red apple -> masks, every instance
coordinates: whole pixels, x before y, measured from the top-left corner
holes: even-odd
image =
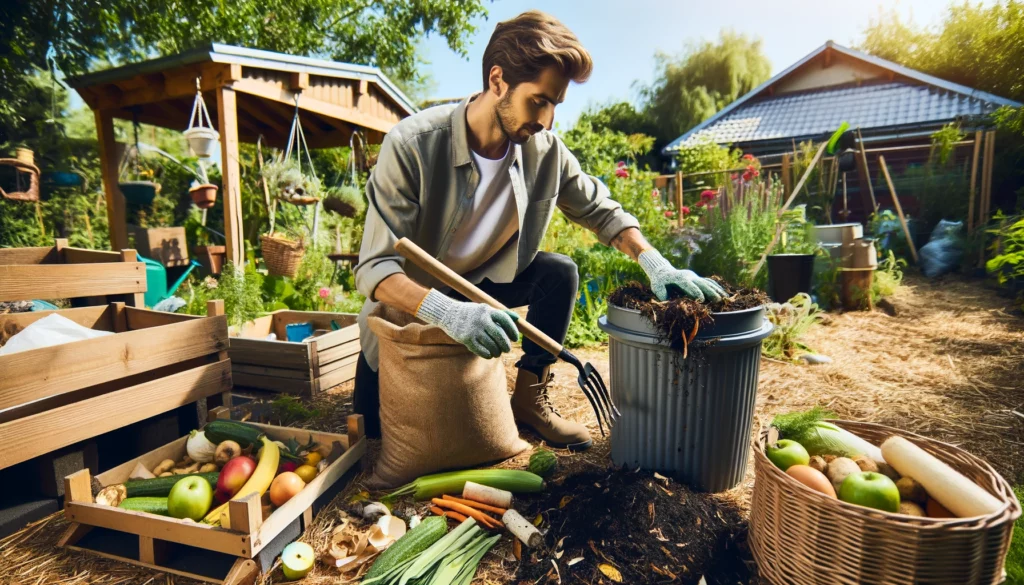
[[[217,483],[217,487],[215,496],[218,502],[223,503],[229,501],[243,486],[255,470],[257,463],[251,457],[245,456],[239,456],[232,459],[225,464],[218,477]]]

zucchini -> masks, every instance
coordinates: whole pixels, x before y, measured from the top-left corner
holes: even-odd
[[[205,436],[208,440],[217,445],[226,440],[232,440],[236,442],[244,449],[254,445],[258,446],[260,437],[264,435],[261,430],[251,425],[241,422],[222,419],[211,421],[204,427]]]
[[[168,497],[130,497],[123,500],[118,507],[123,509],[167,516],[168,514]]]
[[[364,577],[364,581],[384,574],[395,567],[414,558],[442,538],[447,532],[447,520],[441,516],[431,516],[421,521],[421,523],[401,537],[387,548],[378,558]]]
[[[124,483],[127,493],[127,498],[152,497],[164,497],[168,496],[174,484],[181,479],[193,475],[202,477],[210,484],[214,491],[216,491],[219,472],[209,472],[207,473],[172,475],[172,476],[147,479],[129,480]]]

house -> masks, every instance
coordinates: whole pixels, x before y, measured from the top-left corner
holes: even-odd
[[[986,140],[992,139],[990,114],[1002,106],[1020,107],[1017,102],[929,75],[830,41],[718,112],[665,147],[662,153],[673,157],[681,147],[705,140],[736,147],[755,155],[766,165],[784,166],[784,157],[804,141],[820,142],[845,122],[860,133],[868,162],[868,171],[861,166],[846,179],[852,219],[864,219],[870,214],[871,194],[885,208],[889,191],[879,175],[878,155],[883,155],[892,174],[900,177],[906,169],[923,164],[929,158],[932,134],[953,122],[968,136],[955,147],[952,168],[972,167],[976,149],[982,151],[980,169],[991,169],[983,163],[988,149],[983,147]],[[868,193],[865,174],[870,177],[874,193]],[[969,169],[972,186],[977,172]],[[897,179],[897,191],[903,194]],[[914,211],[914,200],[908,206]]]

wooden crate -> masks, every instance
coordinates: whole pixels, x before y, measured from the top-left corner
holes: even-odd
[[[279,310],[249,323],[230,338],[230,353],[234,386],[304,395],[314,395],[354,378],[357,360],[360,351],[359,328],[354,314]],[[310,321],[315,329],[330,330],[333,319],[341,328],[304,343],[286,342],[286,324]],[[264,339],[273,332],[279,340],[273,341]]]
[[[205,418],[205,398],[219,395],[230,405],[231,367],[227,354],[228,336],[222,301],[211,301],[208,307],[209,317],[178,315],[128,307],[121,303],[65,310],[0,315],[0,334],[6,339],[33,322],[54,313],[93,329],[116,333],[112,335],[0,356],[0,445],[1,469],[195,402],[203,411],[199,418]]]
[[[82,249],[67,246],[67,239],[57,239],[53,247],[14,248],[0,249],[0,301],[68,299],[87,297],[104,297],[99,302],[123,302],[129,306],[144,307],[143,296],[147,288],[145,264],[138,262],[135,249],[115,252]]]
[[[144,256],[162,263],[166,267],[185,266],[189,264],[189,256],[185,230],[183,227],[156,228],[143,228],[135,227],[133,231],[135,242],[135,248]]]
[[[220,527],[121,509],[94,503],[94,493],[106,486],[123,483],[139,461],[151,468],[164,459],[179,459],[184,455],[187,436],[92,478],[87,469],[71,475],[65,479],[68,500],[65,505],[65,516],[72,523],[60,541],[60,545],[195,579],[228,585],[252,584],[261,571],[269,569],[282,549],[311,524],[315,510],[330,502],[345,484],[339,481],[365,454],[367,447],[361,415],[350,415],[347,435],[257,424],[271,439],[285,441],[291,437],[304,444],[311,437],[319,443],[321,452],[326,454],[327,467],[297,495],[263,520],[260,499],[256,494],[229,503],[230,527]],[[117,540],[118,535],[129,538],[127,550],[117,551],[107,543]],[[102,532],[90,545],[85,542],[92,531]],[[226,413],[227,409],[218,409],[217,414]]]

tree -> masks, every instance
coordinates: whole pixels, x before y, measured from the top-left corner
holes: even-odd
[[[771,71],[770,63],[762,51],[761,40],[724,30],[716,43],[708,41],[692,45],[678,57],[660,53],[656,55],[656,81],[649,86],[639,88],[644,112],[654,125],[658,148],[672,141],[722,108],[767,80]]]
[[[177,53],[210,42],[220,42],[288,53],[378,66],[412,88],[423,81],[418,71],[417,42],[427,34],[442,34],[451,49],[465,55],[468,36],[475,30],[471,19],[487,14],[481,0],[238,0],[230,2],[200,2],[180,0],[83,0],[55,2],[48,0],[20,0],[16,2],[0,2],[0,128],[19,123],[18,111],[25,105],[12,90],[37,68],[47,68],[46,54],[52,43],[58,68],[70,75],[82,73],[95,62],[104,60],[131,61]]]

